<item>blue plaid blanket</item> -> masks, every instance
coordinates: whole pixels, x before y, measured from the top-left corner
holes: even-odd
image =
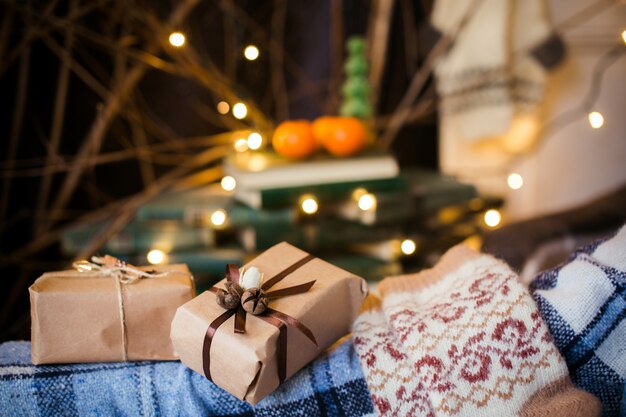
[[[618,416],[626,417],[626,225],[616,235],[604,241],[599,241],[576,251],[567,263],[537,276],[530,286],[534,297],[556,343],[567,363],[573,382],[599,398],[602,403],[602,415],[606,417]]]
[[[196,416],[375,416],[374,410],[366,383],[351,341],[347,340],[329,353],[322,356],[288,380],[277,390],[254,407],[236,398],[178,362],[132,362],[34,366],[30,360],[30,342],[8,342],[0,345],[0,414],[8,416]]]

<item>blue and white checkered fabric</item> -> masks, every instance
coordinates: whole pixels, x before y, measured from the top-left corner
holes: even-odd
[[[626,416],[626,225],[612,238],[592,244],[576,251],[567,263],[537,276],[531,284],[532,293],[559,349],[567,362],[573,382],[599,398],[603,407],[602,416]]]
[[[240,416],[375,416],[373,406],[352,342],[348,340],[315,361],[288,380],[277,390],[254,407],[237,399],[179,362],[149,362],[105,363],[35,366],[30,363],[30,342],[8,342],[0,345],[0,415],[7,416]]]

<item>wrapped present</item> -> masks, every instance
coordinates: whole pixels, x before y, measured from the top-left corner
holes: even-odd
[[[32,360],[34,364],[54,363],[105,362],[135,360],[178,360],[170,340],[169,333],[171,322],[177,308],[194,297],[193,278],[185,264],[153,267],[135,267],[110,256],[99,258],[93,257],[93,263],[84,261],[74,264],[76,270],[44,273],[29,289],[31,305],[32,333]]]
[[[350,326],[367,294],[367,285],[363,279],[283,242],[269,249],[251,261],[240,270],[234,265],[227,265],[226,278],[210,289],[179,308],[172,323],[171,336],[175,348],[184,364],[206,377],[233,395],[254,405],[313,359],[339,338],[349,332]]]

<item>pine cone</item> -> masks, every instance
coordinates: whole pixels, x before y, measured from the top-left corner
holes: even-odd
[[[227,290],[219,289],[216,295],[218,305],[228,310],[236,308],[240,305],[242,296],[243,290],[239,284],[228,281],[225,285]]]
[[[251,314],[255,315],[259,315],[263,313],[266,309],[268,304],[268,298],[265,292],[259,288],[252,288],[245,291],[242,296],[242,305],[245,311]]]

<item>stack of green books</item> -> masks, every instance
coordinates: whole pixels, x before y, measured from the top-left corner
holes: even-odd
[[[155,249],[169,252],[173,250],[187,249],[201,247],[213,247],[215,243],[215,234],[213,230],[207,227],[193,226],[177,221],[155,221],[145,222],[133,220],[121,231],[112,236],[102,247],[103,251],[116,256],[130,256]],[[64,254],[70,256],[78,255],[85,246],[95,237],[101,234],[109,226],[107,222],[92,224],[88,224],[70,229],[61,236],[61,248]]]
[[[402,218],[406,219],[410,214],[407,207],[409,183],[401,174],[394,156],[375,150],[371,150],[350,158],[338,158],[325,155],[319,155],[306,161],[290,162],[270,151],[251,152],[234,154],[224,160],[224,173],[234,178],[237,184],[232,196],[236,202],[232,207],[231,223],[245,252],[254,253],[262,251],[281,241],[286,241],[326,259],[337,259],[337,264],[350,271],[370,279],[380,279],[386,275],[400,271],[398,260],[381,260],[351,251],[351,246],[365,242],[376,242],[400,239],[403,235]],[[380,211],[370,206],[366,211],[378,213],[375,220],[362,222],[357,216],[341,215],[355,206],[359,216],[363,210],[358,208],[358,194],[368,194],[379,198]],[[315,202],[314,209],[302,205],[307,198]],[[245,211],[248,221],[246,225],[240,218]],[[271,219],[275,221],[252,221],[250,219]],[[405,210],[401,217],[398,210]]]
[[[149,201],[138,209],[134,218],[120,231],[107,240],[101,249],[101,253],[107,253],[137,265],[168,263],[184,263],[188,265],[196,280],[196,286],[200,289],[207,287],[223,277],[226,263],[242,264],[245,259],[245,252],[236,244],[229,241],[227,227],[218,227],[210,221],[216,211],[226,212],[233,209],[235,205],[232,197],[216,184],[193,189],[170,191],[164,193]],[[66,231],[61,238],[61,249],[66,256],[77,257],[88,243],[110,226],[110,221],[82,225]],[[234,216],[238,218],[246,214]]]
[[[327,156],[320,156],[300,162],[291,162],[270,151],[239,153],[227,157],[224,162],[224,173],[234,178],[237,185],[234,191],[234,198],[250,207],[258,209],[270,209],[297,205],[302,195],[311,194],[321,203],[332,202],[339,199],[348,198],[355,189],[366,186],[371,191],[405,190],[407,185],[398,177],[399,169],[393,156],[383,153],[367,152],[355,157],[347,158],[339,158]]]
[[[231,263],[242,264],[256,254],[284,240],[326,259],[345,269],[372,281],[427,266],[449,247],[480,232],[481,217],[486,209],[502,204],[500,200],[490,200],[478,195],[474,187],[431,171],[413,169],[401,171],[393,157],[388,154],[373,151],[351,158],[320,156],[301,162],[286,161],[270,151],[236,153],[224,159],[223,170],[236,184],[234,190],[226,191],[218,184],[203,185],[192,189],[166,191],[139,208],[134,219],[120,232],[107,241],[101,250],[137,264],[166,262],[188,264],[196,279],[196,284],[201,291],[223,277],[225,265]],[[110,225],[99,223],[68,230],[62,237],[62,247],[67,256],[76,256],[89,241]],[[302,205],[306,199],[313,201],[313,206]]]
[[[169,191],[158,196],[142,206],[137,210],[136,217],[138,221],[175,221],[191,225],[200,225],[207,224],[211,215],[217,210],[222,209],[226,209],[232,204],[232,197],[217,184],[185,190]]]

